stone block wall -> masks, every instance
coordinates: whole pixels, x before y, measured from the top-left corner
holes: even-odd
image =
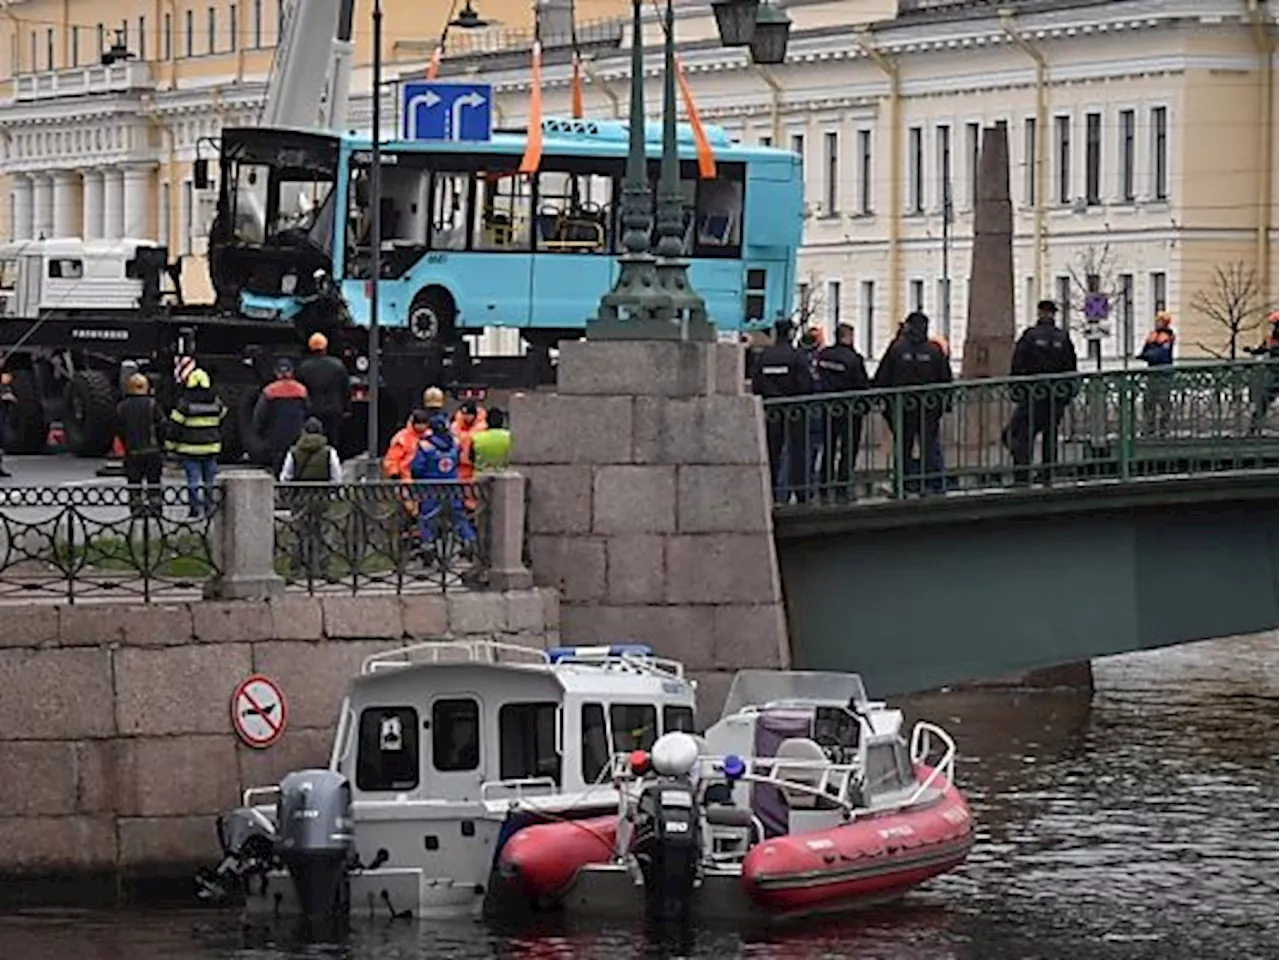
[[[105,877],[109,885],[129,878],[174,874],[217,862],[214,816],[239,803],[245,787],[271,784],[290,769],[327,763],[337,712],[347,683],[364,657],[419,638],[485,636],[538,646],[558,644],[559,604],[554,591],[536,589],[501,593],[395,596],[276,597],[266,601],[196,602],[166,605],[98,604],[5,606],[0,618],[0,878]],[[258,671],[282,685],[290,717],[282,738],[264,751],[244,747],[232,731],[230,699],[238,682]],[[8,897],[22,896],[25,884],[0,882]]]
[[[513,468],[526,477],[530,488],[529,543],[534,582],[558,589],[562,599],[562,631],[567,644],[589,644],[631,641],[649,643],[659,655],[681,659],[699,681],[699,709],[703,723],[716,719],[733,671],[746,667],[785,667],[790,660],[774,539],[762,410],[758,398],[743,394],[743,356],[739,346],[664,342],[579,342],[562,344],[557,394],[516,395],[512,402]]]

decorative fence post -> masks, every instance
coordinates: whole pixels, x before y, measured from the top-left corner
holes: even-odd
[[[270,474],[254,470],[230,470],[221,475],[219,484],[222,501],[212,524],[211,540],[217,575],[206,585],[205,596],[211,599],[262,599],[283,591],[284,581],[274,570],[274,540],[275,480]]]
[[[530,588],[533,582],[531,572],[524,564],[524,549],[526,502],[526,478],[519,473],[507,471],[489,475],[490,489],[490,560],[489,583],[492,588],[501,590]]]

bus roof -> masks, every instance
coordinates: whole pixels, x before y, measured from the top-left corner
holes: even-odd
[[[542,123],[544,152],[563,155],[625,157],[629,142],[629,125],[626,121],[559,118],[545,118]],[[474,153],[479,149],[500,153],[521,153],[526,147],[527,135],[526,129],[497,129],[488,142],[425,140],[410,141],[395,139],[383,140],[384,145],[407,151]],[[705,127],[707,139],[718,159],[741,161],[773,161],[799,159],[792,152],[771,147],[746,145],[734,142],[722,127],[710,125]],[[681,122],[677,127],[677,143],[682,156],[691,156],[695,143],[691,125]],[[646,122],[645,130],[647,152],[651,157],[661,145],[662,131],[660,122]],[[372,142],[369,131],[348,133],[343,139],[353,149],[368,149]]]

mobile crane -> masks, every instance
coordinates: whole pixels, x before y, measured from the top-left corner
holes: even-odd
[[[300,356],[309,335],[322,330],[351,373],[353,411],[337,444],[345,457],[363,448],[368,408],[367,329],[352,323],[317,242],[308,233],[304,222],[324,220],[324,165],[298,150],[295,171],[317,189],[293,198],[298,225],[283,229],[280,190],[270,191],[240,164],[234,181],[227,173],[229,155],[240,160],[256,146],[289,163],[291,133],[341,132],[349,100],[354,0],[293,0],[288,5],[268,81],[260,127],[225,132],[219,147],[219,201],[209,237],[208,263],[216,297],[212,306],[194,306],[183,302],[180,261],[171,264],[167,247],[144,240],[88,241],[69,239],[22,241],[0,246],[0,367],[10,374],[17,403],[5,419],[3,449],[14,454],[43,451],[50,423],[61,420],[69,448],[79,456],[100,457],[109,452],[116,434],[115,412],[123,370],[139,369],[152,379],[162,404],[178,389],[174,376],[183,358],[194,357],[210,374],[230,413],[224,437],[224,458],[262,457],[250,420],[254,399],[280,356]],[[530,387],[547,376],[546,367],[516,358],[471,359],[464,343],[432,342],[385,349],[379,388],[380,432],[385,440],[414,405],[424,385],[435,383],[447,388],[476,383]],[[208,159],[197,154],[192,177],[198,191],[213,186]],[[262,311],[263,292],[287,293],[288,311]],[[265,166],[272,184],[280,170]],[[109,55],[128,56],[122,47]]]

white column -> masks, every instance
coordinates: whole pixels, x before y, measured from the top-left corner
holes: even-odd
[[[33,186],[31,177],[24,174],[15,174],[12,178],[12,188],[11,233],[14,240],[27,240],[33,237]]]
[[[53,236],[60,238],[74,237],[78,235],[82,223],[79,203],[80,181],[78,173],[73,171],[56,171],[53,175]]]
[[[103,171],[103,239],[118,239],[122,237],[124,226],[124,172],[117,168],[109,168]]]
[[[103,238],[104,200],[104,179],[102,170],[85,170],[83,177],[83,219],[82,232],[85,240],[97,240]]]
[[[131,166],[124,169],[123,176],[123,196],[124,216],[123,235],[129,238],[151,238],[152,228],[150,215],[152,168],[148,166]]]
[[[52,237],[54,224],[53,185],[51,178],[44,174],[35,174],[33,178],[33,225],[32,238],[37,239],[47,239]]]

